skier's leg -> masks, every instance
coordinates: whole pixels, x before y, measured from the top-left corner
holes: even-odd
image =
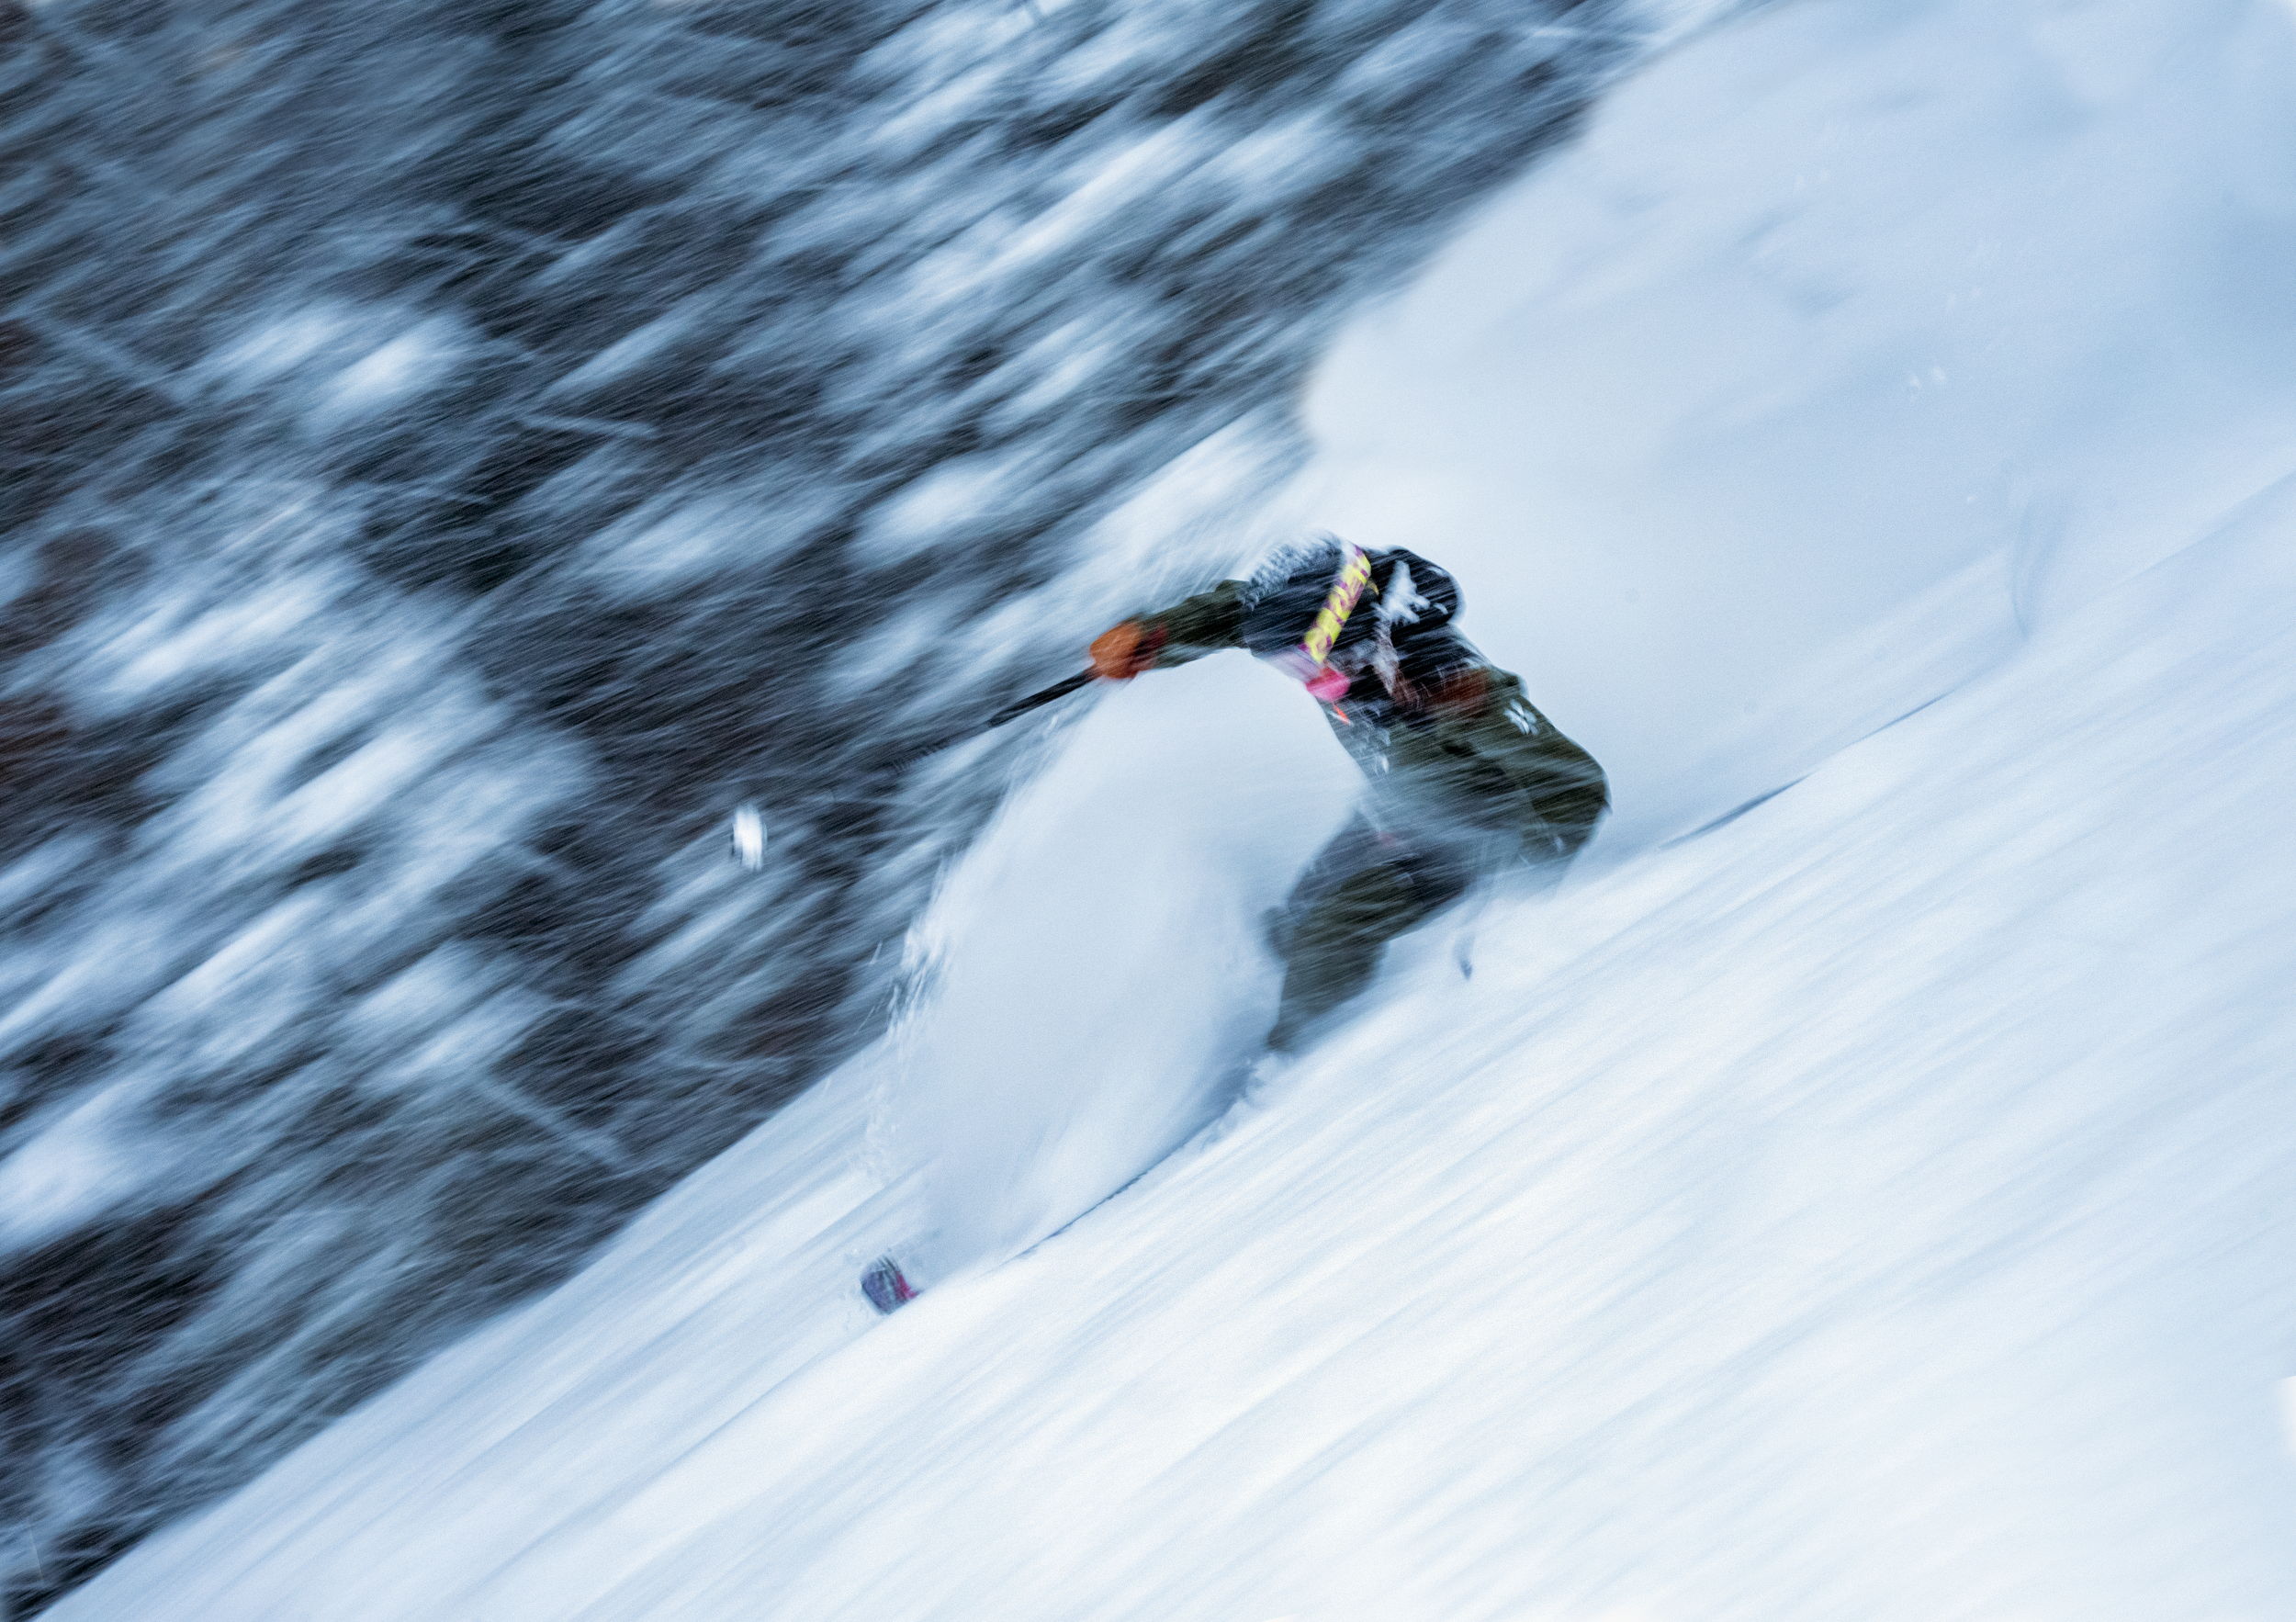
[[[1457,900],[1473,882],[1473,864],[1446,850],[1412,850],[1394,840],[1374,840],[1353,845],[1365,858],[1352,872],[1333,873],[1320,861],[1295,893],[1279,935],[1287,970],[1280,1008],[1267,1043],[1278,1052],[1294,1051],[1331,1014],[1361,993],[1373,978],[1386,944]]]
[[[1300,874],[1284,902],[1267,911],[1265,918],[1266,937],[1271,951],[1287,962],[1292,954],[1292,941],[1301,925],[1336,890],[1362,872],[1391,858],[1397,849],[1392,836],[1382,836],[1367,820],[1358,816],[1328,841]]]

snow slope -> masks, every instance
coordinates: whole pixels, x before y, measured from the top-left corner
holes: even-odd
[[[1317,406],[1338,471],[1300,496],[1412,530],[1469,580],[1471,629],[1666,809],[1555,897],[1504,894],[1400,952],[1379,1006],[1137,1185],[1018,1260],[971,1275],[1116,1182],[1210,1108],[1210,1065],[1267,994],[1249,932],[1345,793],[1304,702],[1231,660],[1130,689],[1086,717],[946,887],[918,946],[932,971],[895,1034],[678,1189],[577,1280],[432,1364],[204,1517],[155,1539],[54,1610],[56,1617],[306,1622],[788,1618],[1453,1622],[2274,1622],[2296,1612],[2296,1499],[2277,1393],[2296,1367],[2291,1233],[2296,877],[2284,812],[2296,790],[2296,483],[2284,483],[2274,257],[2290,244],[2288,17],[2266,3],[1856,6],[1807,0],[1690,47],[1614,108],[1581,159],[1509,198],[1396,312],[1344,345]],[[1443,331],[1435,287],[1503,287],[1529,241],[1616,309],[1572,328],[1575,370],[1536,315]],[[2001,284],[2026,313],[1972,330],[1944,320],[1917,249],[2016,227],[2058,272]],[[1782,332],[1721,308],[1763,226],[1836,259],[1840,296]],[[1965,340],[1977,401],[1874,422],[1906,350]],[[853,1289],[870,1256],[935,1231],[950,1281],[882,1322]],[[1636,445],[1511,439],[1562,393],[1651,428]],[[1764,184],[1811,129],[1838,145],[1841,213]],[[1365,377],[1446,409],[1377,439],[1348,402]],[[1766,703],[1729,782],[1697,775],[1723,715]],[[1980,466],[2009,491],[1953,535],[1933,534]],[[1873,555],[1829,552],[1869,473],[1902,479],[1855,526]],[[1790,781],[1783,793],[1697,839],[1651,843],[1682,823]],[[2099,393],[2098,358],[2156,388],[2142,411]],[[1896,189],[1933,166],[1942,178],[1894,234]],[[1878,675],[1844,654],[1896,636],[1913,652]],[[1817,660],[1839,702],[1772,694]],[[1728,457],[1693,443],[1737,397]],[[1629,161],[1642,165],[1635,229],[1614,205]],[[1971,628],[1992,580],[2009,629]],[[1929,658],[1923,624],[1963,636],[1952,659]],[[1570,676],[1557,648],[1623,654]]]
[[[1352,330],[1310,400],[1323,464],[1300,494],[1308,517],[1364,538],[1464,552],[1477,636],[1606,762],[1621,790],[1614,838],[1664,838],[1716,816],[1998,659],[2020,633],[2093,597],[2282,475],[2296,426],[2296,342],[2285,278],[2296,199],[2288,8],[2270,0],[2035,0],[1887,6],[1796,0],[1654,66],[1615,97],[1587,140],[1496,204],[1403,298]]]

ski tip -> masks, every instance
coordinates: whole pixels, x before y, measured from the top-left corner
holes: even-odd
[[[751,873],[762,869],[766,846],[766,835],[761,811],[753,802],[744,802],[736,808],[731,820],[731,834],[734,856],[742,867]]]
[[[916,1297],[917,1291],[909,1283],[896,1261],[890,1255],[880,1257],[863,1275],[861,1280],[862,1293],[880,1314],[889,1314]]]

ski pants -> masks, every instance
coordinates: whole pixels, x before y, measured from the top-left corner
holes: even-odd
[[[1504,864],[1506,842],[1460,830],[1412,833],[1384,830],[1360,816],[1321,851],[1271,921],[1270,941],[1286,964],[1281,1007],[1267,1042],[1277,1052],[1294,1051],[1333,1013],[1368,986],[1388,942],[1454,904],[1481,877]]]

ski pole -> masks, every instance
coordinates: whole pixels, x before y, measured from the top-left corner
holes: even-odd
[[[737,806],[730,824],[734,855],[744,868],[753,872],[762,869],[767,841],[762,812],[754,802],[746,801]],[[1085,687],[1097,678],[1089,668],[1014,701],[999,709],[968,738],[979,736]],[[922,750],[900,763],[906,765],[965,739],[957,739]]]
[[[1057,700],[1086,685],[1095,679],[1095,672],[1088,669],[1010,703],[994,714],[983,726],[981,731],[993,730],[1023,715]]]

